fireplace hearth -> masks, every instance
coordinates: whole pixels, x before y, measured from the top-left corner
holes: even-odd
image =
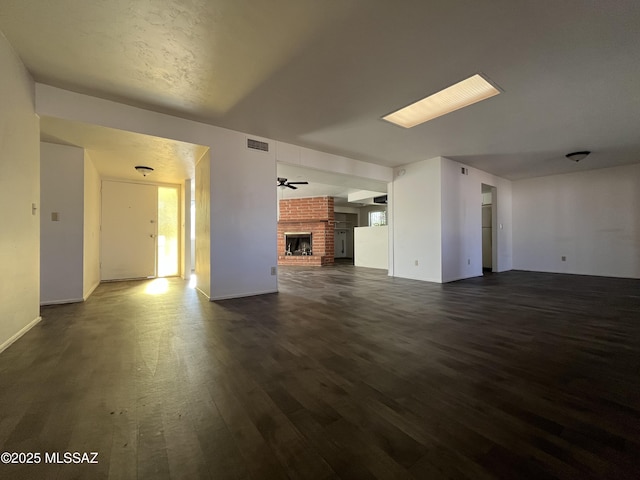
[[[284,254],[288,256],[307,256],[312,255],[312,232],[284,232],[285,242],[285,250]]]

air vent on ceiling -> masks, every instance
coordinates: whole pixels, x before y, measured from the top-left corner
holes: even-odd
[[[383,196],[378,196],[373,198],[373,202],[377,204],[387,204],[387,195],[381,195]]]
[[[247,148],[267,152],[269,151],[269,145],[267,142],[263,142],[258,140],[252,139],[248,138],[250,139],[247,139]]]

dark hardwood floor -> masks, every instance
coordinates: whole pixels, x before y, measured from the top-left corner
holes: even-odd
[[[209,303],[180,279],[168,279],[166,292],[148,293],[149,288],[163,281],[102,284],[86,303],[42,308],[43,321],[0,355],[0,452],[98,452],[98,464],[41,463],[34,465],[0,465],[0,479],[180,479],[381,478],[628,479],[640,477],[640,281],[520,272],[509,272],[443,285],[391,278],[381,271],[341,265],[322,268],[280,268],[280,294]]]

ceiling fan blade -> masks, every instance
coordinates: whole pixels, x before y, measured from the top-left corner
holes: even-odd
[[[286,186],[292,189],[296,189],[299,188],[292,185],[289,183],[290,184],[286,184]]]
[[[308,184],[308,182],[306,181],[302,181],[300,182],[288,182],[288,185],[299,184]]]

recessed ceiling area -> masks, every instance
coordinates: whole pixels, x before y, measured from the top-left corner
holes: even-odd
[[[112,178],[159,183],[182,184],[185,179],[193,179],[195,174],[195,165],[200,158],[207,153],[209,147],[98,126],[49,117],[41,117],[41,141],[85,148],[102,178]],[[155,170],[145,178],[134,169],[136,165],[150,166]]]
[[[160,0],[153,2],[4,0],[0,17],[0,28],[37,82],[326,152],[392,167],[444,155],[505,178],[514,179],[622,165],[640,161],[640,82],[640,4],[635,0],[608,2],[561,1],[544,4],[533,1],[462,2],[457,0],[407,0],[402,7],[386,0],[244,2],[233,0],[194,1]],[[502,94],[406,130],[383,121],[380,117],[481,71],[500,87]],[[565,153],[587,149],[594,153],[582,162],[566,164]]]

